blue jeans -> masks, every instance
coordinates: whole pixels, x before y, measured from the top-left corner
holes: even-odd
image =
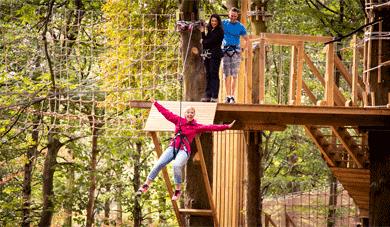
[[[189,157],[188,156],[186,151],[184,150],[180,150],[177,154],[175,160],[174,158],[173,147],[169,146],[164,152],[155,164],[148,176],[148,179],[153,181],[161,170],[163,168],[169,163],[173,160],[174,160],[173,164],[173,168],[174,180],[175,184],[181,184],[182,182],[182,168],[187,162]]]

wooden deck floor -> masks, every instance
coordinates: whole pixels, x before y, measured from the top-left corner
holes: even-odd
[[[228,104],[218,103],[215,118],[215,122],[229,122],[233,120],[238,121],[234,129],[248,129],[249,126],[260,125],[278,126],[289,125],[318,125],[341,126],[379,127],[390,127],[390,108],[374,108],[344,107],[314,106],[273,105],[251,104]],[[152,103],[144,101],[132,101],[129,105],[133,108],[141,108],[150,109]]]

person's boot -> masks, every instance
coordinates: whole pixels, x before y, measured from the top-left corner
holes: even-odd
[[[174,195],[172,197],[172,201],[174,201],[179,200],[179,199],[181,195],[181,190],[175,190]]]
[[[142,193],[146,193],[148,191],[149,187],[149,185],[145,184],[143,184],[138,190],[136,193],[136,195],[141,195]]]

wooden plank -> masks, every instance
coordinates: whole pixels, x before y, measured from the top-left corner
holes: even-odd
[[[297,41],[306,42],[315,42],[324,43],[333,40],[333,37],[327,36],[321,36],[301,35],[286,34],[274,33],[261,33],[257,36],[251,36],[252,39],[258,39],[262,38],[272,40],[280,41],[287,40],[294,41],[299,42]]]
[[[232,219],[231,226],[238,226],[238,218],[237,216],[239,212],[237,200],[237,187],[239,184],[238,180],[239,170],[237,167],[237,164],[238,154],[241,150],[239,148],[240,141],[239,138],[235,132],[236,131],[232,131],[234,137],[233,140],[238,142],[232,151],[232,155],[233,166],[232,171],[232,185]]]
[[[249,104],[237,104],[233,105],[229,104],[218,103],[215,118],[215,122],[229,122],[235,119],[244,124],[251,122],[259,124],[267,124],[288,125],[292,124],[297,125],[306,125],[315,124],[322,125],[355,126],[381,126],[386,127],[390,126],[390,109],[388,108],[374,107],[370,108],[335,106],[331,107],[325,106],[301,106],[279,105]],[[234,129],[241,129],[238,127],[234,127]]]
[[[192,105],[195,109],[196,116],[195,117],[198,123],[205,124],[212,124],[214,121],[215,112],[217,103],[205,102],[182,102],[182,103],[174,101],[159,101],[160,104],[170,111],[180,116],[180,111],[183,118],[185,109],[185,108]],[[145,126],[144,131],[174,131],[175,127],[174,124],[165,119],[165,118],[157,109],[153,104],[147,120]]]
[[[303,53],[303,56],[305,61],[309,68],[316,77],[321,83],[324,87],[325,85],[325,81],[323,77],[319,71],[309,57],[306,53]]]
[[[247,54],[248,58],[247,59],[247,72],[245,77],[246,79],[246,86],[245,103],[249,103],[248,104],[252,103],[252,99],[253,79],[253,74],[252,76],[253,68],[253,55],[252,42],[250,42],[248,48]]]
[[[296,66],[297,58],[298,51],[296,47],[297,46],[292,46],[291,49],[291,55],[290,70],[289,89],[289,100],[288,104],[292,105],[296,104],[296,96],[295,98],[296,92],[296,76],[297,78],[296,70],[297,64]]]
[[[348,107],[307,106],[270,105],[240,104],[231,105],[227,104],[218,104],[217,108],[217,112],[215,117],[217,122],[222,120],[226,122],[236,119],[240,122],[235,129],[240,129],[238,126],[252,123],[261,124],[290,125],[315,125],[352,126],[377,126],[390,127],[390,108],[370,108]]]
[[[378,41],[378,45],[377,62],[378,60],[377,65],[380,66],[381,66],[382,62],[382,41],[381,37]],[[380,84],[382,83],[382,76],[381,78],[382,71],[382,67],[378,67],[377,72],[377,83]],[[378,22],[378,32],[381,33],[382,31],[382,20]]]
[[[203,151],[199,137],[200,136],[196,136],[195,139],[196,143],[197,151],[199,154],[200,161],[202,174],[203,176],[204,184],[206,188],[206,192],[208,197],[210,207],[212,211],[213,215],[214,225],[217,226],[218,226],[218,219],[214,203],[212,195],[212,190],[211,188],[207,170],[206,165],[204,159]]]
[[[272,220],[271,215],[265,212],[263,212],[265,216],[265,226],[268,227],[269,225],[270,224],[275,227],[277,227],[276,223]]]
[[[264,39],[261,39],[259,45],[259,103],[262,104],[265,102],[265,76],[266,62],[266,58],[265,43]]]
[[[303,89],[308,97],[309,97],[310,101],[314,104],[318,103],[317,102],[317,100],[315,96],[311,91],[304,81],[302,81],[302,85]]]
[[[212,216],[213,213],[212,210],[193,209],[179,209],[180,213],[187,214],[187,215],[200,216]]]
[[[301,41],[289,40],[283,40],[277,39],[279,40],[267,39],[263,38],[263,41],[264,39],[266,45],[284,46],[294,46],[298,45]],[[258,40],[253,40],[256,41]]]
[[[165,166],[162,170],[162,172],[165,183],[166,184],[170,199],[173,195],[173,191],[172,187],[166,167]],[[162,155],[162,150],[161,145],[156,132],[152,131],[150,134],[154,143],[156,152],[157,152],[158,158]],[[185,226],[184,222],[185,223],[180,214],[178,205],[176,201],[173,201],[171,200],[175,215],[176,215],[179,226]]]
[[[325,88],[325,81],[323,77],[319,71],[313,63],[309,57],[305,52],[304,55],[304,59],[309,68],[316,77]],[[335,102],[335,104],[339,106],[343,106],[345,102],[346,101],[344,97],[341,93],[336,86],[334,86]]]
[[[358,73],[359,57],[359,53],[357,45],[357,38],[356,33],[353,37],[354,48],[353,49],[352,71],[352,96],[351,94],[352,104],[355,106],[357,106],[358,96],[358,88],[357,84],[359,80],[358,79]]]
[[[302,42],[301,41],[297,47],[297,70],[296,92],[296,105],[301,105],[302,84],[303,78],[303,74],[302,76],[303,70],[303,65],[304,59],[303,55],[304,51],[304,43]]]
[[[326,59],[326,65],[325,84],[325,96],[326,102],[328,106],[333,106],[334,104],[334,85],[335,87],[334,78],[334,47],[333,43],[331,43],[327,45]]]
[[[336,54],[335,57],[335,64],[336,68],[340,71],[344,78],[351,87],[352,87],[353,83],[352,81],[352,77],[345,66],[344,65],[340,59]],[[357,90],[357,94],[360,98],[362,97],[361,94],[363,91],[362,87],[363,85],[358,82],[360,82],[358,78],[358,77],[355,79],[357,84],[355,84]],[[357,63],[358,65],[358,62]],[[357,71],[356,72],[357,74]]]
[[[230,155],[227,156],[228,160],[226,167],[226,168],[228,172],[227,179],[228,177],[228,182],[227,187],[228,189],[227,204],[228,209],[226,210],[227,212],[228,222],[227,222],[229,226],[232,226],[232,221],[233,215],[232,214],[233,208],[232,210],[233,204],[232,205],[233,199],[233,194],[232,190],[233,186],[233,177],[234,171],[233,173],[233,168],[232,163],[233,165],[233,160],[232,149],[235,150],[237,149],[236,144],[236,139],[233,132],[228,133],[230,134],[231,142],[230,141],[229,151]]]

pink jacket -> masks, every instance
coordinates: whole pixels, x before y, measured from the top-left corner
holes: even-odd
[[[185,145],[189,156],[191,152],[190,144],[198,133],[216,131],[222,131],[228,129],[229,125],[225,124],[219,125],[205,125],[197,123],[195,119],[189,122],[183,117],[177,115],[168,110],[156,101],[154,104],[158,111],[169,121],[175,124],[175,135],[179,130],[179,122],[181,122],[181,132],[187,137],[188,141],[185,138],[183,142]],[[178,148],[180,144],[180,139],[178,135],[175,142],[175,148]],[[173,146],[174,140],[173,138],[170,143],[170,146]],[[179,149],[183,149],[182,145]]]

